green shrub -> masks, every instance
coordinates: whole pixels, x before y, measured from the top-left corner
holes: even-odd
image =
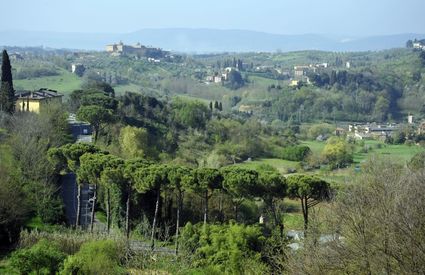
[[[36,230],[29,231],[25,230],[21,231],[19,238],[19,248],[28,248],[32,246],[44,238],[50,242],[59,245],[60,250],[69,255],[77,253],[80,249],[83,244],[90,241],[110,239],[114,237],[114,241],[118,243],[123,243],[124,241],[120,236],[113,236],[105,234],[93,234],[81,230],[63,229],[57,229],[53,232],[49,232]]]
[[[254,262],[261,263],[261,257],[260,253],[265,241],[265,237],[263,236],[260,228],[256,226],[248,226],[236,224],[218,225],[211,225],[203,226],[202,224],[192,225],[188,223],[183,230],[181,238],[182,248],[182,252],[188,254],[193,254],[193,263],[195,267],[209,267],[213,270],[220,270],[225,273],[244,274],[247,269],[254,270],[255,268]],[[248,265],[244,264],[251,263]]]
[[[37,274],[55,274],[60,268],[66,256],[59,248],[57,244],[49,241],[45,239],[40,240],[40,241],[30,248],[25,248],[15,251],[12,255],[10,259],[10,264],[11,268],[17,271],[21,274],[28,274],[34,272]]]
[[[280,157],[283,159],[293,161],[303,161],[311,152],[310,148],[307,146],[291,146],[283,149]]]
[[[64,267],[61,274],[102,274],[106,275],[109,274],[113,275],[118,274],[126,274],[125,270],[119,265],[120,261],[121,250],[117,243],[111,240],[104,240],[100,241],[93,241],[82,244],[80,251],[66,259],[64,263]]]
[[[412,157],[408,164],[407,163],[408,168],[414,171],[418,171],[419,170],[424,169],[425,165],[425,152],[420,152],[418,153]]]

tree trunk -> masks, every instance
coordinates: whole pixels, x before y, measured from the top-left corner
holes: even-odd
[[[204,227],[207,223],[208,219],[208,191],[205,191],[204,200],[205,203],[204,208]]]
[[[223,207],[223,195],[220,191],[219,200],[219,213],[220,217],[219,217],[221,224],[224,220]]]
[[[94,143],[96,144],[98,138],[99,130],[99,126],[94,126]]]
[[[126,237],[128,241],[129,238],[130,230],[129,226],[129,222],[130,204],[131,192],[131,188],[128,188],[127,192],[126,207],[125,225]]]
[[[111,214],[111,210],[110,193],[110,188],[107,188],[107,210],[106,208],[107,212],[107,234],[111,233],[110,232],[111,218],[111,216],[110,218]]]
[[[167,220],[168,218],[168,202],[169,198],[168,197],[168,193],[167,189],[165,189],[163,194],[164,196],[163,205],[162,203],[161,208],[163,207],[162,213],[164,214],[164,219]]]
[[[238,204],[234,204],[235,219],[236,223],[238,219]]]
[[[176,226],[175,243],[175,252],[176,256],[178,253],[179,244],[178,240],[179,236],[180,216],[180,212],[182,208],[182,195],[180,190],[179,192],[177,205],[176,222]]]
[[[92,206],[91,213],[91,218],[90,231],[92,234],[93,230],[95,214],[95,208],[97,192],[97,186],[95,183],[94,188],[94,190]]]
[[[283,238],[283,234],[284,226],[280,219],[278,218],[275,205],[274,206],[273,198],[270,202],[270,205],[274,219],[275,223],[275,226],[279,226],[280,236],[282,238]]]
[[[81,204],[81,188],[80,184],[76,183],[77,185],[77,209],[75,225],[76,230],[78,228],[80,224],[80,220]]]
[[[151,240],[151,247],[152,251],[154,249],[155,239],[155,232],[158,212],[159,208],[160,192],[160,188],[158,188],[157,193],[156,203],[155,207],[155,211],[152,225]]]
[[[304,232],[305,230],[304,234],[306,235],[306,233],[308,226],[308,209],[307,200],[306,198],[302,198],[301,201],[303,215],[304,221]]]

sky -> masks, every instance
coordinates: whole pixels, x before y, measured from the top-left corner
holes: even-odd
[[[198,0],[157,0],[151,1],[137,0],[1,0],[0,31],[11,30],[100,33],[125,33],[147,28],[192,28],[237,29],[250,30],[281,34],[305,34],[309,33],[320,34],[360,36],[381,35],[405,33],[425,33],[425,0],[261,0],[212,0],[208,1]]]

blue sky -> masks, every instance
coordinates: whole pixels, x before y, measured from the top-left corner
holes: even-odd
[[[425,33],[425,0],[264,0],[213,0],[209,1],[195,0],[156,0],[152,1],[138,0],[27,0],[4,0],[1,5],[0,30],[27,30],[73,32],[88,32],[119,33],[130,32],[145,28],[167,28],[174,27],[236,29],[252,30],[284,34],[301,34],[310,33],[358,36],[406,33]]]

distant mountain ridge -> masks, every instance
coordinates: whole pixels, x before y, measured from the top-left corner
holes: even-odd
[[[195,29],[181,28],[169,29],[143,29],[135,32],[119,34],[107,33],[73,33],[51,32],[15,31],[0,31],[0,45],[11,46],[42,46],[54,48],[59,48],[93,50],[104,50],[106,45],[122,41],[128,44],[134,44],[139,42],[145,45],[157,47],[178,52],[195,53],[240,52],[271,52],[280,51],[285,52],[303,50],[344,51],[374,51],[400,47],[404,47],[407,40],[416,38],[420,39],[425,38],[425,34],[415,34],[411,33],[353,38],[340,39],[318,34],[286,35],[244,30]]]

